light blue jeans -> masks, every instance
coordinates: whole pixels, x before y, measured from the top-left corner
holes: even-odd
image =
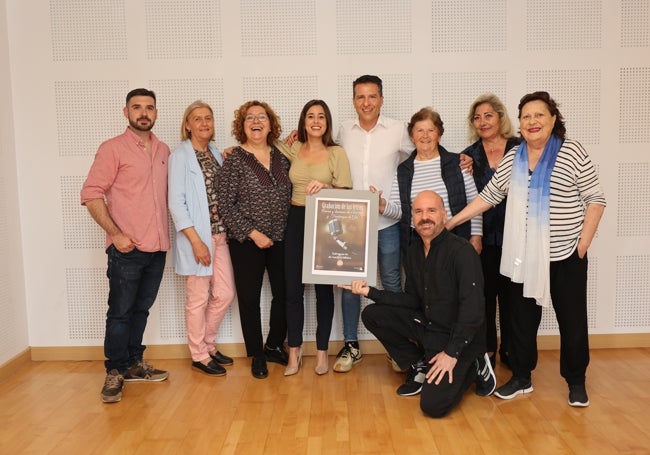
[[[401,292],[400,249],[400,241],[399,222],[378,231],[378,266],[382,285],[385,290],[396,292]],[[358,341],[358,329],[360,314],[360,296],[356,295],[349,291],[343,289],[342,294],[342,312],[344,341]]]

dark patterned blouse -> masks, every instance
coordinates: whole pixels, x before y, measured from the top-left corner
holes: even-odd
[[[236,147],[224,162],[219,178],[218,187],[218,200],[219,212],[228,234],[228,238],[243,242],[248,239],[249,233],[256,229],[274,241],[283,241],[291,194],[291,184],[288,176],[289,162],[278,149],[271,146],[270,169],[266,169],[255,156],[240,147]]]
[[[200,152],[195,149],[195,154],[204,176],[210,217],[211,229],[212,234],[219,234],[225,232],[225,227],[219,217],[217,206],[217,191],[218,179],[221,168],[211,152]]]

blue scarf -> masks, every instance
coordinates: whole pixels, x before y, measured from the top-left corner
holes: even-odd
[[[550,179],[558,153],[563,141],[555,135],[551,135],[537,164],[529,180],[529,171],[527,145],[525,141],[521,143],[515,153],[512,169],[512,174],[506,209],[502,258],[500,270],[503,275],[510,277],[513,282],[523,283],[523,297],[535,298],[537,304],[546,307],[551,304],[549,271],[550,255]]]

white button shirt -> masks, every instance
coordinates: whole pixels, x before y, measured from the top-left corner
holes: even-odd
[[[371,185],[383,192],[382,196],[385,200],[390,200],[392,184],[398,166],[402,159],[401,152],[410,154],[415,148],[407,132],[406,124],[380,115],[377,124],[369,131],[364,130],[360,125],[358,119],[343,122],[339,128],[337,143],[345,149],[349,162],[354,190],[368,190]],[[381,230],[394,224],[398,221],[379,215],[377,227]]]

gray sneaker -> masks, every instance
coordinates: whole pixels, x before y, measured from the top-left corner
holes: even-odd
[[[353,366],[357,364],[363,360],[362,355],[357,342],[345,342],[344,346],[339,352],[333,367],[333,371],[342,373],[349,372]]]
[[[101,391],[101,395],[103,403],[109,403],[118,402],[121,400],[123,387],[124,387],[124,378],[115,368],[107,373],[104,385]]]
[[[155,369],[153,366],[144,360],[143,360],[128,369],[124,376],[124,381],[131,382],[160,382],[165,380],[169,377],[169,373],[167,371]]]

